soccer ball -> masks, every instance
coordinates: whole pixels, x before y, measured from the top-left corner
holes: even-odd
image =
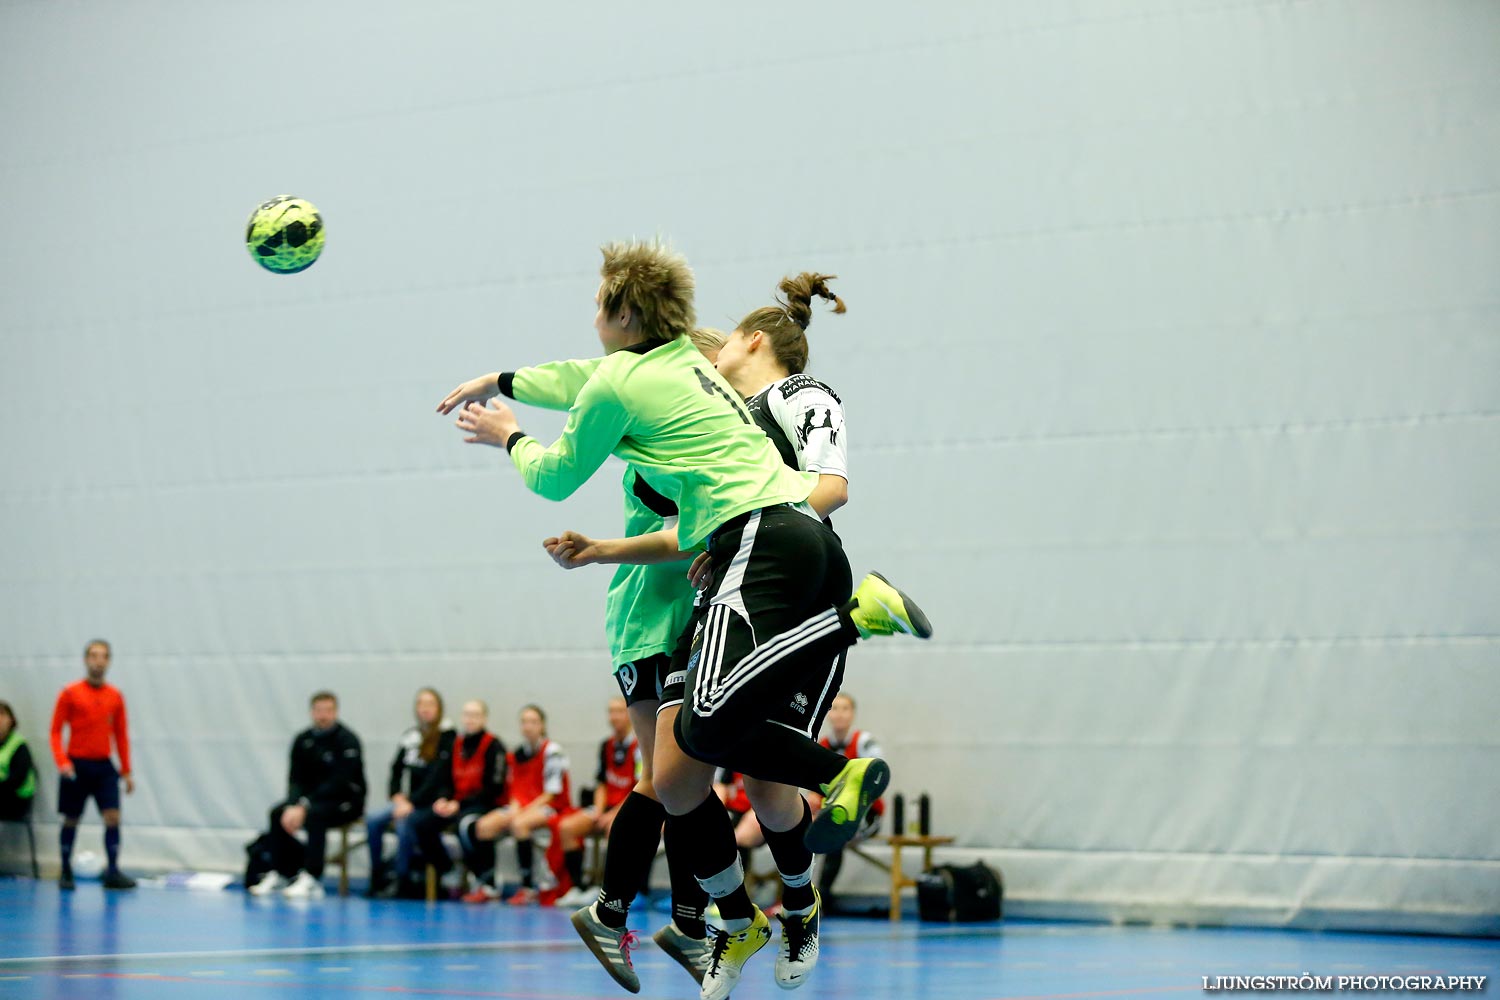
[[[278,196],[260,205],[250,217],[246,237],[247,247],[251,255],[264,268],[277,274],[291,274],[305,270],[317,260],[323,248],[325,235],[322,217],[310,202],[290,196]]]
[[[72,870],[79,879],[92,880],[100,878],[105,868],[104,858],[92,850],[85,850],[78,853],[72,864]]]

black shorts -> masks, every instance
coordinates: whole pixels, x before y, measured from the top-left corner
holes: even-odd
[[[75,819],[82,815],[90,798],[94,800],[99,811],[118,810],[120,806],[119,774],[111,760],[73,758],[71,762],[76,775],[73,779],[62,778],[59,782],[59,812],[65,817]]]
[[[713,690],[722,683],[732,699],[734,680],[725,664],[737,660],[799,622],[814,609],[833,607],[847,599],[852,589],[851,573],[838,536],[826,525],[786,504],[738,516],[719,528],[708,541],[713,560],[713,577],[674,651],[670,677],[680,683],[689,670],[693,670],[695,707],[707,698],[726,696]],[[799,656],[798,686],[791,694],[759,707],[750,713],[815,738],[842,680],[848,644],[841,644],[825,658]],[[705,630],[718,628],[711,650],[705,651]],[[685,692],[680,688],[663,695],[664,706],[672,696],[681,703]]]
[[[808,683],[781,706],[772,710],[768,716],[769,720],[817,740],[832,702],[842,687],[847,656],[846,652],[826,668],[811,671]]]
[[[616,671],[614,676],[628,707],[644,701],[662,701],[671,662],[671,654],[661,653],[622,665]]]

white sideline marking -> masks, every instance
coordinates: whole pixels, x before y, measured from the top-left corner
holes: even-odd
[[[413,944],[409,943],[230,950],[44,956],[0,959],[0,969],[39,964],[62,964],[86,962],[102,962],[117,963],[129,961],[199,959],[249,959],[267,957],[394,953],[499,952],[546,950],[571,950],[578,946],[578,938],[566,939],[490,942],[447,942],[427,944]]]

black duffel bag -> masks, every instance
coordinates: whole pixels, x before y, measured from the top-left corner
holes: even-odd
[[[966,866],[940,865],[916,877],[919,915],[923,921],[952,922],[994,921],[1002,918],[1003,882],[1000,872],[981,862]]]

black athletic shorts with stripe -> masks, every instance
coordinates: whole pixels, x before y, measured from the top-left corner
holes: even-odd
[[[837,610],[852,594],[852,575],[839,538],[826,524],[786,504],[742,514],[719,527],[709,539],[712,579],[675,652],[671,671],[685,670],[684,711],[680,724],[685,748],[695,756],[768,780],[784,780],[755,764],[756,743],[766,743],[759,725],[765,722],[813,739],[841,681],[844,656],[859,634]],[[786,782],[813,788],[806,780]]]

